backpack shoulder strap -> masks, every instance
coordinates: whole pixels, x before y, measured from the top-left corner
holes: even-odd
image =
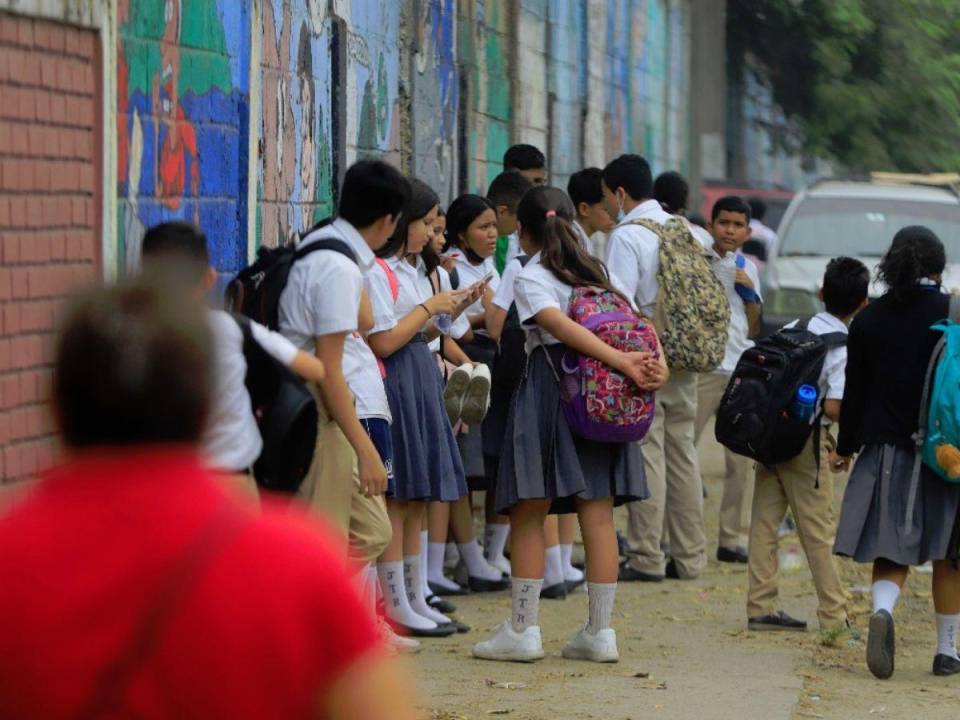
[[[299,260],[308,255],[319,250],[328,250],[336,252],[350,259],[354,264],[358,264],[357,258],[353,251],[347,243],[341,240],[334,238],[324,238],[310,242],[305,246],[298,249],[294,256],[294,261]]]
[[[375,261],[378,266],[382,269],[387,278],[392,298],[395,304],[399,295],[399,282],[395,272],[383,258],[376,258]]]
[[[848,339],[848,334],[841,332],[834,332],[830,333],[826,333],[819,336],[828,349],[836,348],[846,346]]]

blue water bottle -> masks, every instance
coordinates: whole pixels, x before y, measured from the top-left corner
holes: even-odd
[[[452,326],[452,318],[450,314],[443,313],[437,316],[436,325],[442,334],[448,335]]]
[[[818,393],[817,388],[811,385],[803,384],[798,390],[791,408],[791,415],[796,421],[809,423],[813,419]]]

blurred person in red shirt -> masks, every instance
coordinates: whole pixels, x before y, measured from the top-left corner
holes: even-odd
[[[374,620],[356,595],[341,553],[317,520],[265,503],[261,513],[235,497],[204,468],[197,449],[210,403],[211,350],[205,316],[164,284],[145,280],[83,292],[68,313],[56,352],[53,405],[63,448],[62,463],[43,478],[28,499],[0,519],[0,702],[5,718],[320,718],[360,720],[415,718],[408,679],[381,647]]]

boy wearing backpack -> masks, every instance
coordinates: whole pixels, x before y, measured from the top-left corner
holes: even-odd
[[[818,380],[818,402],[822,415],[820,431],[812,433],[803,450],[793,458],[770,467],[757,463],[749,543],[747,616],[749,630],[805,630],[808,624],[777,610],[778,530],[789,508],[796,519],[797,529],[813,578],[819,599],[818,616],[821,629],[842,629],[847,627],[846,594],[833,560],[832,549],[836,528],[833,506],[833,481],[828,469],[827,456],[836,445],[830,428],[839,418],[844,391],[847,350],[845,342],[830,342]],[[810,320],[805,329],[824,338],[847,335],[849,324],[856,312],[866,305],[870,274],[864,263],[842,256],[828,263],[820,293],[826,309]]]
[[[653,197],[653,178],[646,159],[628,153],[609,163],[603,171],[603,196],[608,213],[618,221],[607,242],[607,266],[615,272],[642,315],[654,320],[670,370],[669,382],[657,393],[655,419],[643,451],[650,496],[645,502],[629,504],[627,559],[621,567],[620,580],[658,582],[665,578],[690,579],[698,577],[706,563],[702,488],[694,443],[698,372],[714,369],[723,358],[730,310],[726,296],[708,261],[708,249],[691,236],[684,221],[669,215]],[[665,530],[669,536],[673,553],[669,563],[660,547]]]
[[[349,168],[342,183],[337,219],[312,230],[299,242],[298,251],[307,250],[311,244],[334,239],[341,244],[305,254],[292,265],[279,301],[278,323],[280,331],[302,350],[315,353],[324,364],[328,375],[324,383],[312,389],[317,395],[320,422],[314,461],[298,495],[323,514],[350,540],[351,553],[363,564],[375,562],[389,543],[392,533],[383,497],[387,487],[387,473],[378,450],[357,416],[391,418],[377,360],[359,332],[364,273],[374,265],[374,251],[382,246],[392,234],[410,192],[408,181],[394,168],[382,161],[360,161]]]
[[[244,333],[238,321],[222,310],[207,309],[208,323],[213,340],[214,358],[214,385],[212,403],[202,444],[205,458],[211,467],[256,497],[257,489],[251,471],[263,447],[263,440],[251,407],[251,398],[245,382],[248,367],[244,352]],[[142,243],[142,267],[145,272],[165,272],[201,301],[216,283],[216,272],[210,265],[206,236],[197,226],[184,222],[174,221],[159,224],[147,230]],[[324,366],[316,357],[299,350],[281,335],[251,321],[249,325],[253,340],[268,354],[306,380],[318,383],[324,379]]]
[[[743,351],[754,345],[750,339],[758,334],[761,328],[761,298],[758,292],[760,285],[756,267],[739,252],[749,236],[750,207],[741,197],[727,196],[719,199],[712,208],[710,228],[713,242],[711,263],[726,292],[731,308],[731,316],[724,359],[716,371],[699,375],[698,383],[695,443],[699,445],[700,437],[709,420],[714,417],[731,376]],[[716,557],[719,562],[747,563],[743,517],[749,513],[752,479],[749,459],[724,448],[725,472],[720,510],[719,539]]]

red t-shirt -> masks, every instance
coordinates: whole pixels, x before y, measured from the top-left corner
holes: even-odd
[[[198,533],[230,503],[244,516],[233,535],[222,543],[176,601],[159,642],[123,693],[123,707],[142,718],[313,718],[330,683],[360,658],[381,649],[374,621],[354,590],[346,563],[315,519],[266,504],[261,515],[233,500],[202,467],[192,450],[168,448],[113,451],[75,459],[50,473],[30,498],[0,521],[0,707],[5,717],[70,718],[87,703],[106,665],[126,649],[153,600]]]

